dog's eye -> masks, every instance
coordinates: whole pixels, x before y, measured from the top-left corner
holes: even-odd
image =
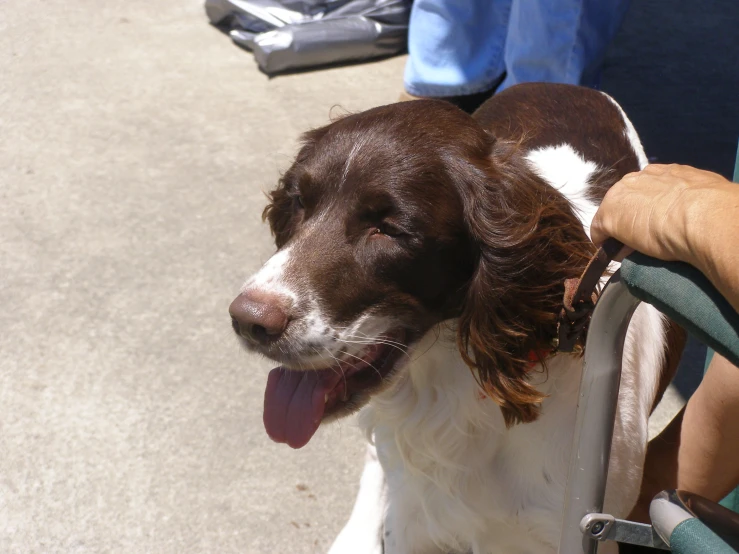
[[[388,237],[396,238],[404,234],[400,229],[393,225],[386,222],[383,222],[372,228],[370,234],[371,236],[378,235],[384,235]]]
[[[303,197],[301,195],[297,195],[293,197],[293,205],[295,210],[300,210],[304,209]]]

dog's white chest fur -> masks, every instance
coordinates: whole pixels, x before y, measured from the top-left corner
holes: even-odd
[[[391,528],[386,528],[386,550],[390,552],[434,552],[440,544],[459,551],[489,552],[485,546],[494,543],[504,552],[514,546],[521,551],[541,552],[542,545],[554,545],[559,535],[558,517],[566,484],[568,456],[571,446],[577,390],[582,363],[580,359],[567,355],[551,359],[551,379],[539,374],[542,392],[556,387],[558,393],[543,404],[544,415],[536,422],[506,430],[499,406],[482,396],[473,376],[460,358],[451,337],[430,335],[414,350],[414,359],[402,381],[391,390],[377,397],[361,416],[361,423],[369,433],[373,430],[378,454],[386,475],[391,514],[387,519]]]
[[[582,362],[580,357],[562,353],[548,360],[549,375],[542,374],[540,365],[532,371],[532,383],[549,396],[543,403],[539,420],[506,430],[499,407],[492,400],[482,397],[474,378],[458,354],[451,331],[431,332],[411,353],[412,361],[395,387],[376,397],[360,416],[360,425],[373,437],[386,478],[385,553],[427,554],[453,551],[480,554],[557,552]],[[620,399],[609,480],[606,509],[621,518],[632,508],[638,493],[646,439],[647,399],[654,394],[656,353],[627,340],[622,391],[631,390]],[[642,333],[641,340],[653,336],[655,345],[661,345],[662,320],[650,306],[643,306],[636,312],[629,334]]]

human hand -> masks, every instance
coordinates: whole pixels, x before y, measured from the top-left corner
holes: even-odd
[[[711,216],[724,200],[728,185],[730,194],[735,194],[734,185],[717,174],[682,165],[656,165],[648,165],[644,170],[626,175],[608,191],[592,223],[591,236],[594,243],[599,244],[609,237],[616,238],[629,247],[665,261],[680,260],[696,265],[696,238],[710,235]]]

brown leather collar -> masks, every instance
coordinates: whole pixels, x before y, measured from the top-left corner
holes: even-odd
[[[561,352],[582,352],[584,345],[587,327],[598,296],[596,288],[602,276],[609,264],[624,246],[621,242],[609,237],[603,244],[592,258],[579,279],[569,279],[565,281],[565,291],[563,299],[563,307],[559,315],[557,337],[555,341],[555,349]]]

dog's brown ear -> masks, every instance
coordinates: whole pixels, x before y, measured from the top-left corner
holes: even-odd
[[[532,172],[515,144],[499,143],[491,139],[489,154],[483,159],[468,159],[461,161],[455,172],[460,175],[466,223],[477,254],[476,268],[469,284],[458,322],[458,343],[461,354],[475,374],[484,393],[500,405],[507,425],[530,422],[537,418],[544,395],[531,384],[532,358],[545,358],[556,332],[556,318],[561,306],[565,279],[578,276],[584,267],[593,248],[566,199]]]
[[[525,307],[517,314],[513,308],[513,296],[520,294],[520,287],[504,278],[500,273],[507,264],[501,264],[500,250],[481,240],[481,248],[475,272],[468,288],[464,306],[458,321],[458,342],[461,355],[475,375],[484,394],[500,405],[507,426],[534,421],[539,416],[539,406],[545,396],[529,383],[529,363],[527,351],[538,352],[535,341],[530,338],[534,330],[530,320],[533,313],[525,313],[529,308]],[[538,318],[545,318],[549,314],[540,313]],[[513,281],[516,275],[511,275]]]
[[[481,257],[476,273],[469,288],[464,310],[459,320],[458,341],[462,356],[473,371],[484,394],[500,405],[507,426],[534,421],[538,416],[540,403],[545,397],[529,383],[527,373],[529,362],[520,355],[527,331],[520,321],[505,321],[503,303],[496,298],[494,273],[491,269],[492,260]]]

